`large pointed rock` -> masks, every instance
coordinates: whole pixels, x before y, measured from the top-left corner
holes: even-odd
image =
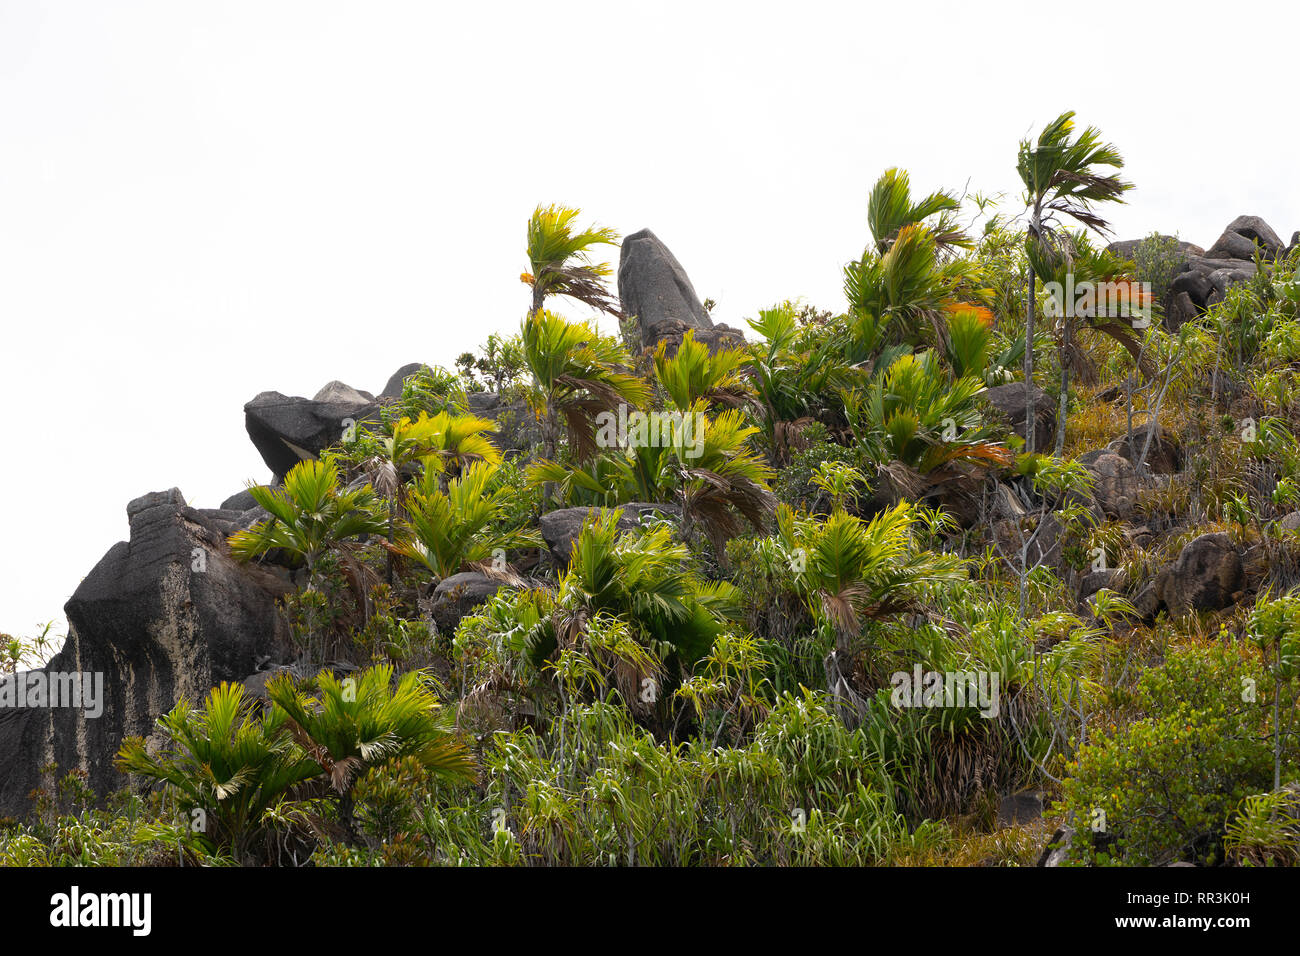
[[[625,238],[622,243],[618,273],[618,290],[623,314],[637,321],[642,348],[654,349],[660,341],[668,341],[668,351],[673,353],[687,332],[693,330],[695,338],[713,350],[744,345],[744,338],[740,332],[725,325],[715,325],[705,311],[685,270],[667,246],[650,230],[644,229]]]
[[[126,735],[151,735],[157,719],[184,696],[197,703],[217,683],[242,679],[270,660],[286,660],[293,654],[276,600],[288,589],[287,576],[234,562],[225,544],[223,513],[189,508],[177,489],[142,496],[129,504],[130,540],[116,544],[87,576],[64,608],[71,626],[66,646],[43,669],[20,676],[25,686],[83,674],[82,688],[103,687],[95,706],[0,707],[0,815],[21,815],[29,805],[28,793],[38,784],[39,768],[55,761],[61,773],[80,768],[88,774],[88,783],[102,796],[122,788],[127,779],[113,767],[113,757]]]

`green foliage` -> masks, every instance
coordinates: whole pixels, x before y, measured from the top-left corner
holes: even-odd
[[[394,548],[398,553],[424,567],[440,580],[473,566],[505,572],[505,554],[508,550],[541,545],[540,534],[517,527],[502,526],[517,490],[508,486],[491,487],[497,471],[495,466],[482,462],[471,466],[458,477],[449,480],[444,492],[435,473],[427,469],[411,494],[405,531]]]
[[[1256,663],[1232,647],[1188,648],[1171,653],[1163,667],[1145,671],[1134,692],[1135,707],[1143,716],[1129,723],[1095,727],[1089,741],[1081,747],[1064,783],[1061,810],[1072,817],[1085,836],[1101,822],[1105,829],[1075,841],[1077,860],[1155,866],[1175,860],[1222,862],[1224,833],[1231,811],[1246,797],[1269,787],[1272,761],[1266,730],[1270,708],[1263,704],[1273,684]],[[1258,700],[1243,700],[1249,687],[1258,687]]]
[[[440,367],[423,366],[404,379],[401,393],[397,400],[382,407],[380,416],[387,424],[403,418],[413,419],[444,413],[455,415],[466,413],[468,399],[464,385],[459,376]]]
[[[569,322],[559,316],[539,310],[525,318],[521,335],[524,361],[534,380],[536,405],[546,410],[545,458],[555,459],[560,418],[564,418],[571,455],[580,463],[588,462],[596,452],[596,417],[602,412],[616,412],[620,403],[638,409],[648,402],[651,392],[649,385],[637,376],[622,370],[631,362],[623,346],[587,325]]]
[[[557,599],[559,643],[567,643],[566,635],[580,631],[589,615],[602,611],[624,616],[635,624],[643,642],[663,658],[689,664],[703,657],[739,610],[739,594],[726,582],[705,583],[691,568],[688,549],[673,539],[671,527],[662,522],[640,531],[619,532],[618,511],[590,517],[575,542],[569,567],[561,579]]]
[[[1293,788],[1247,797],[1229,824],[1224,838],[1229,860],[1239,865],[1250,866],[1294,866],[1300,863],[1300,794]]]
[[[910,181],[907,172],[893,167],[882,175],[873,188],[868,201],[868,226],[875,240],[877,253],[885,253],[906,226],[925,225],[940,248],[969,246],[969,240],[958,226],[954,214],[960,210],[960,202],[948,192],[936,192],[914,203],[910,194]]]
[[[679,411],[691,411],[700,401],[733,406],[745,400],[749,394],[749,388],[740,370],[747,357],[741,349],[723,349],[713,352],[693,338],[695,333],[691,330],[686,333],[675,354],[671,358],[666,355],[667,342],[661,342],[654,358],[655,372],[660,385]]]
[[[1176,237],[1163,236],[1157,233],[1153,233],[1135,245],[1133,261],[1138,280],[1149,283],[1156,301],[1163,303],[1173,279],[1182,271],[1187,258],[1179,249],[1179,243]]]
[[[231,552],[237,559],[247,561],[279,548],[300,560],[312,571],[327,552],[343,548],[349,540],[365,534],[383,534],[387,527],[384,519],[375,513],[376,498],[370,486],[349,490],[340,487],[338,467],[333,463],[306,459],[286,474],[283,488],[275,489],[250,485],[249,491],[260,506],[270,513],[271,517],[231,536],[229,541]]]
[[[339,797],[339,815],[348,837],[355,840],[352,791],[357,776],[388,761],[411,757],[434,776],[452,781],[472,779],[475,765],[463,742],[453,733],[453,720],[434,697],[425,674],[414,670],[402,675],[394,686],[392,666],[381,664],[341,681],[329,672],[321,672],[311,684],[311,693],[304,691],[288,673],[267,681],[267,693],[275,706],[271,713],[281,713],[280,722],[291,734],[318,774],[323,774]]]
[[[525,367],[522,344],[519,335],[503,336],[492,332],[477,357],[470,353],[465,353],[456,361],[461,376],[475,390],[484,388],[504,397],[512,394],[522,383],[522,373]]]
[[[200,838],[208,846],[228,849],[242,862],[267,835],[269,814],[301,784],[319,773],[317,766],[296,747],[286,732],[285,713],[276,709],[258,715],[243,685],[224,683],[209,693],[201,710],[183,699],[157,722],[165,741],[160,749],[152,754],[141,737],[126,738],[115,761],[120,770],[167,784],[175,794],[183,812],[199,823]]]
[[[799,515],[784,505],[777,510],[777,534],[769,540],[768,548],[786,559],[794,571],[796,584],[814,612],[837,631],[839,648],[847,652],[850,641],[860,633],[864,621],[895,614],[908,608],[927,587],[941,582],[960,580],[966,575],[960,560],[916,549],[912,532],[918,516],[916,507],[905,501],[867,521],[838,510],[824,521]]]
[[[986,388],[981,378],[967,377],[949,383],[932,351],[918,355],[904,355],[874,377],[863,393],[846,394],[846,407],[855,434],[878,464],[896,460],[925,474],[952,462],[967,461],[989,464],[1010,464],[1010,454],[1005,447],[990,440],[992,429],[985,425],[976,399]]]
[[[42,666],[57,652],[59,646],[52,637],[53,621],[41,625],[40,632],[31,638],[16,637],[11,635],[0,633],[0,674],[32,669]]]

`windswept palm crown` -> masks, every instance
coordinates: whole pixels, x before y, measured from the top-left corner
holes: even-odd
[[[620,236],[612,229],[593,226],[581,231],[574,231],[581,210],[557,205],[543,207],[539,205],[530,218],[527,231],[527,254],[531,270],[520,278],[532,287],[531,313],[539,312],[547,295],[563,295],[615,316],[621,315],[617,300],[605,287],[605,279],[612,273],[608,264],[592,262],[590,254],[593,247],[599,245],[617,245]]]
[[[926,226],[939,250],[944,252],[969,247],[972,242],[956,221],[955,213],[960,209],[960,201],[948,192],[937,191],[915,202],[912,201],[908,172],[892,167],[882,175],[873,188],[868,201],[868,225],[875,242],[875,252],[884,255],[904,227],[916,225]]]
[[[1090,126],[1071,141],[1074,113],[1070,111],[1062,114],[1041,131],[1036,144],[1024,139],[1019,146],[1017,170],[1026,188],[1025,198],[1031,214],[1030,235],[1033,240],[1053,232],[1060,216],[1071,217],[1091,229],[1106,233],[1110,224],[1093,210],[1094,204],[1122,200],[1122,194],[1133,186],[1119,179],[1118,175],[1096,171],[1095,167],[1123,168],[1123,159],[1114,146],[1100,142],[1100,131]]]
[[[1069,249],[1063,245],[1060,229],[1061,217],[1068,217],[1102,234],[1109,230],[1109,223],[1094,210],[1096,203],[1123,202],[1122,194],[1133,186],[1112,173],[1098,172],[1097,167],[1123,168],[1123,158],[1113,146],[1101,143],[1099,130],[1090,126],[1072,140],[1074,112],[1068,110],[1042,129],[1036,144],[1021,140],[1016,167],[1026,190],[1025,200],[1029,215],[1025,247],[1030,259],[1026,317],[1025,383],[1032,386],[1034,362],[1034,318],[1035,258],[1041,261],[1069,257]],[[1026,429],[1027,451],[1034,451],[1034,395],[1031,387],[1026,396]],[[1063,407],[1068,393],[1068,380],[1062,383],[1061,399]],[[1058,449],[1063,441],[1063,427],[1058,434]],[[1062,341],[1062,350],[1069,351],[1070,342]]]

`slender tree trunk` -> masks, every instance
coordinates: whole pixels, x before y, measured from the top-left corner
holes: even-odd
[[[1033,376],[1034,360],[1033,347],[1035,308],[1035,273],[1033,267],[1029,265],[1026,298],[1026,319],[1024,373],[1026,389],[1026,453],[1035,452],[1035,437],[1036,428],[1033,386]]]
[[[340,822],[344,830],[346,843],[355,847],[359,842],[359,836],[355,826],[354,805],[353,795],[350,788],[339,794],[338,803]]]
[[[1063,320],[1062,331],[1062,347],[1060,353],[1061,379],[1057,430],[1054,453],[1055,457],[1060,458],[1063,453],[1068,413],[1068,400],[1070,377],[1069,365],[1072,329],[1070,319],[1067,315]]]
[[[388,502],[388,521],[387,540],[390,545],[394,542],[395,518],[395,511],[396,503],[395,498]],[[386,582],[391,587],[393,583],[394,571],[394,559],[392,551],[386,549]]]

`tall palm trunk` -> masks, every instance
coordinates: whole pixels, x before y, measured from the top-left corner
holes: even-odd
[[[1029,265],[1026,299],[1026,319],[1024,372],[1026,391],[1026,425],[1025,448],[1027,453],[1033,453],[1035,449],[1035,405],[1033,387],[1033,374],[1034,362],[1033,345],[1035,310],[1035,273],[1033,267]]]
[[[1071,317],[1067,315],[1062,318],[1062,338],[1060,354],[1061,380],[1058,414],[1057,431],[1055,442],[1054,456],[1060,458],[1063,453],[1068,412],[1068,398],[1070,378],[1070,364],[1072,333]]]

